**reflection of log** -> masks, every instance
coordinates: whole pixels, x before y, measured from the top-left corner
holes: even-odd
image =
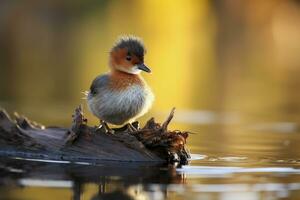
[[[85,200],[93,191],[94,195],[93,200],[102,199],[106,199],[103,197],[109,197],[118,191],[126,194],[130,189],[131,193],[133,188],[147,191],[152,190],[150,183],[153,184],[182,184],[186,182],[184,175],[176,172],[176,167],[169,165],[166,167],[165,163],[147,162],[127,162],[103,161],[101,164],[91,165],[71,163],[67,164],[43,162],[35,162],[18,159],[10,159],[0,156],[0,189],[1,199],[14,199],[17,197],[11,192],[7,192],[7,187],[33,187],[41,186],[45,187],[49,183],[48,187],[53,187],[53,183],[59,183],[54,187],[59,187],[58,185],[71,189],[73,189],[73,199],[80,199],[81,195]],[[99,190],[93,189],[84,190],[88,187],[95,184],[99,185]],[[166,188],[162,187],[154,191],[158,192]],[[124,198],[115,198],[119,200]],[[89,195],[85,195],[87,191]]]
[[[172,118],[174,113],[174,108],[168,118],[162,125],[155,122],[153,118],[148,121],[144,128],[138,128],[135,132],[130,132],[125,128],[116,129],[114,134],[105,133],[103,129],[88,126],[87,121],[84,117],[81,107],[77,107],[73,116],[73,123],[71,129],[56,127],[48,127],[46,128],[17,115],[14,122],[4,110],[0,111],[0,155],[36,159],[46,159],[63,160],[78,161],[97,162],[106,160],[117,161],[145,161],[170,162],[168,163],[179,162],[186,165],[189,156],[188,152],[185,148],[186,139],[188,136],[188,132],[172,131],[167,130],[168,125]]]

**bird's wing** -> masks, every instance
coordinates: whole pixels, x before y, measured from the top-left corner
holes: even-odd
[[[107,87],[109,80],[109,76],[106,74],[102,75],[100,75],[95,78],[92,83],[90,87],[90,92],[93,96],[94,95],[98,93],[102,90]]]

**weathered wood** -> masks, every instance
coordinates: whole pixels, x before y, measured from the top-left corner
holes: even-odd
[[[155,122],[152,117],[143,128],[138,128],[134,131],[130,131],[124,127],[118,129],[114,129],[114,134],[106,133],[103,128],[91,127],[87,125],[87,120],[85,118],[80,105],[74,112],[72,125],[70,129],[59,127],[45,127],[33,122],[22,116],[16,115],[13,121],[4,109],[0,110],[0,155],[4,156],[41,159],[49,159],[75,161],[99,162],[104,161],[122,161],[167,162],[171,163],[178,162],[182,164],[186,164],[190,156],[185,147],[188,132],[172,131],[168,131],[167,128],[174,114],[174,108],[165,122],[161,125]]]

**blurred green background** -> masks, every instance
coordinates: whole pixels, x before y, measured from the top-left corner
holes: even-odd
[[[226,0],[222,1],[194,0],[185,1],[181,0],[150,0],[146,1],[130,0],[121,1],[87,0],[62,1],[56,0],[34,1],[2,0],[0,6],[0,106],[12,111],[17,111],[44,124],[69,125],[74,106],[84,103],[82,91],[88,90],[90,84],[94,77],[107,71],[108,55],[111,45],[120,34],[133,34],[143,38],[148,51],[145,61],[153,70],[152,74],[143,74],[155,93],[156,99],[152,111],[144,119],[152,115],[161,119],[174,105],[178,111],[177,122],[197,124],[225,122],[241,123],[256,120],[299,122],[300,114],[300,1],[292,0],[269,0],[265,1],[253,0]],[[92,124],[98,122],[89,113],[88,117]],[[210,116],[219,112],[218,119]]]

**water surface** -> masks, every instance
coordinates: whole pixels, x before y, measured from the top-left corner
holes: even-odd
[[[210,125],[174,124],[175,127],[187,126],[198,131],[190,135],[189,142],[189,147],[192,154],[192,158],[188,166],[176,166],[157,164],[126,162],[105,162],[96,164],[82,162],[74,163],[65,161],[61,162],[52,160],[42,160],[14,158],[1,158],[0,171],[1,176],[0,181],[1,186],[0,193],[0,199],[46,199],[153,199],[157,200],[168,199],[202,199],[213,200],[218,199],[222,200],[245,199],[253,200],[264,199],[296,199],[300,194],[300,156],[296,147],[299,142],[296,124],[291,127],[279,123],[259,124],[235,127],[239,130],[246,130],[240,134],[222,132],[219,125]]]

